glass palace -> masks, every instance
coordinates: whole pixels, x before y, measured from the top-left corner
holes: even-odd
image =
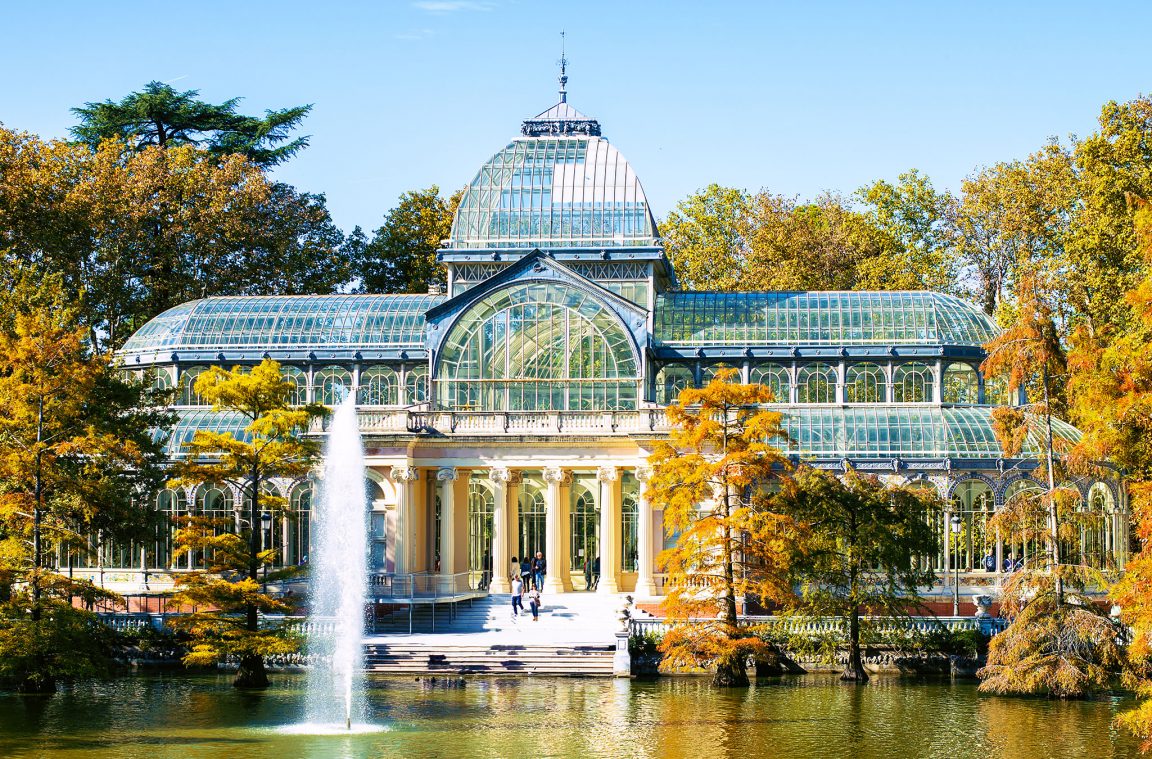
[[[1027,555],[1038,547],[1016,544],[985,526],[995,510],[1020,489],[1040,487],[1031,477],[1041,441],[1029,440],[1020,459],[1005,458],[992,432],[991,408],[1009,401],[1005,389],[981,378],[982,347],[997,331],[992,321],[968,302],[934,292],[784,292],[720,293],[679,291],[641,184],[629,163],[602,135],[599,123],[570,107],[564,94],[555,106],[522,124],[521,134],[484,163],[468,185],[440,257],[449,272],[445,294],[206,298],[177,306],[144,325],[121,350],[125,366],[177,391],[178,423],[166,443],[174,460],[197,429],[243,431],[239,417],[209,409],[194,392],[193,380],[210,365],[252,365],[267,357],[278,360],[295,387],[294,401],[336,404],[345,392],[355,392],[367,451],[372,564],[379,573],[466,575],[468,583],[489,587],[506,593],[510,559],[543,551],[550,562],[547,592],[584,589],[586,562],[599,561],[599,590],[651,597],[662,592],[656,557],[666,540],[660,512],[644,498],[647,452],[667,431],[663,408],[685,387],[706,383],[722,365],[773,389],[790,437],[789,455],[838,472],[848,465],[890,480],[938,490],[952,510],[936,519],[942,537],[954,513],[963,519],[961,538],[926,560],[939,569],[977,570],[985,553]],[[190,512],[239,520],[242,490],[235,485],[205,484],[158,493],[154,505],[168,520],[151,543],[96,546],[85,570],[126,586],[194,566],[194,557],[173,558],[171,523]],[[1095,515],[1080,542],[1086,560],[1104,567],[1122,567],[1127,549],[1126,497],[1119,478],[1077,481],[1083,508]],[[268,483],[289,501],[289,512],[261,520],[284,565],[307,562],[313,483],[305,480]],[[1075,441],[1077,430],[1057,420],[1054,434]]]

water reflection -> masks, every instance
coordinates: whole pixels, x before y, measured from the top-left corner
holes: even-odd
[[[666,759],[781,757],[956,757],[1122,757],[1135,755],[1135,742],[1111,728],[1111,719],[1126,704],[1113,700],[1068,703],[982,697],[972,684],[878,678],[864,688],[841,685],[834,677],[781,678],[745,690],[717,691],[703,679],[670,679],[653,682],[564,679],[476,679],[461,688],[442,688],[407,679],[373,679],[365,695],[371,721],[389,726],[388,733],[333,737],[278,734],[275,730],[298,716],[303,698],[302,679],[278,676],[275,687],[261,694],[237,693],[225,677],[139,677],[107,683],[72,686],[49,698],[0,694],[0,757],[87,757],[245,759],[249,757],[567,757],[656,757]]]

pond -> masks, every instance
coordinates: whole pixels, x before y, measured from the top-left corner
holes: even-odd
[[[814,676],[782,678],[741,690],[721,691],[698,678],[666,678],[654,682],[588,679],[469,679],[463,688],[431,687],[408,677],[370,679],[368,697],[372,721],[387,728],[384,732],[350,736],[287,735],[276,730],[296,719],[303,709],[303,678],[278,675],[273,688],[260,694],[234,692],[225,676],[138,676],[66,686],[54,696],[32,698],[0,693],[0,757],[230,758],[359,757],[657,757],[664,759],[707,757],[851,757],[885,759],[920,757],[1038,759],[1042,757],[1132,757],[1137,743],[1110,724],[1115,714],[1132,702],[1118,699],[1069,702],[982,696],[972,683],[878,678],[864,688],[842,685],[833,678]]]

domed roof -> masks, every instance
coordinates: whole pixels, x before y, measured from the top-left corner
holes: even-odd
[[[650,247],[656,244],[657,228],[642,187],[629,162],[600,134],[599,124],[563,101],[524,123],[521,135],[487,161],[466,188],[455,218],[447,248],[476,250],[527,249]]]
[[[183,303],[156,316],[129,338],[119,353],[127,360],[167,360],[171,353],[185,354],[227,352],[230,357],[258,356],[267,351],[349,351],[387,348],[422,347],[424,339],[425,312],[445,299],[442,295],[310,295],[306,296],[252,296],[214,297]]]

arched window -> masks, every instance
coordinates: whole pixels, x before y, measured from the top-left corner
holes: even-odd
[[[444,340],[437,369],[437,389],[439,404],[448,409],[505,410],[563,410],[634,409],[639,387],[639,365],[630,336],[617,316],[591,294],[572,286],[549,282],[516,283],[486,295],[461,315]]]
[[[760,384],[769,388],[773,392],[774,403],[786,404],[791,402],[791,378],[788,367],[777,364],[765,364],[752,367],[749,374],[750,382],[754,384]]]
[[[1125,520],[1118,512],[1112,490],[1104,482],[1096,482],[1089,488],[1085,517],[1081,526],[1081,544],[1082,562],[1099,569],[1118,569],[1123,567],[1125,556]]]
[[[236,517],[231,489],[217,484],[207,483],[198,487],[195,496],[195,516],[210,520],[216,535],[236,532]],[[204,567],[205,559],[211,559],[211,553],[206,558],[203,552],[197,551],[190,554],[190,566],[194,568]]]
[[[982,560],[989,551],[995,556],[996,544],[996,534],[988,529],[988,521],[995,512],[994,496],[990,487],[981,480],[967,480],[959,483],[954,487],[951,501],[952,513],[961,517],[961,526],[959,535],[952,532],[950,524],[943,525],[946,531],[943,538],[949,542],[952,569],[958,566],[961,571],[974,571],[982,568]]]
[[[151,389],[163,391],[173,388],[172,370],[167,367],[152,367],[146,371],[146,378]]]
[[[307,404],[307,376],[300,368],[288,365],[282,365],[281,370],[282,377],[287,381],[291,382],[293,386],[288,397],[288,404],[294,406],[301,406]]]
[[[585,562],[594,560],[598,556],[599,548],[599,514],[593,493],[590,488],[597,485],[596,480],[584,481],[577,480],[571,488],[570,519],[570,570],[580,573],[586,579]]]
[[[944,403],[959,404],[977,404],[979,396],[979,376],[977,372],[971,365],[964,363],[953,363],[948,365],[944,373],[942,390]]]
[[[518,549],[517,556],[534,556],[537,551],[544,551],[546,547],[546,507],[542,484],[525,478],[518,501],[519,511]],[[548,557],[548,561],[558,563],[558,557]]]
[[[988,405],[1003,406],[1012,405],[1016,405],[1008,389],[1007,381],[1000,377],[994,377],[992,378],[986,378],[984,384],[984,403]]]
[[[679,364],[672,364],[662,367],[658,372],[656,378],[656,402],[663,405],[669,405],[676,402],[681,391],[693,386],[693,372],[690,366]]]
[[[887,389],[887,380],[883,368],[877,364],[871,363],[850,364],[847,368],[845,383],[845,403],[881,403],[886,401]]]
[[[837,368],[829,364],[817,363],[803,366],[798,370],[796,386],[796,403],[836,403]]]
[[[346,369],[339,366],[327,366],[314,373],[313,384],[313,397],[315,402],[331,406],[339,405],[352,387],[352,374]]]
[[[929,402],[933,401],[934,385],[934,380],[931,367],[926,364],[917,362],[912,362],[898,365],[894,371],[893,390],[894,401],[898,403],[910,403]]]
[[[735,369],[737,373],[730,380],[730,382],[739,383],[742,381],[739,368],[726,364],[710,364],[706,365],[701,368],[701,386],[707,385],[710,382],[723,370],[730,370]]]
[[[633,474],[626,472],[621,477],[621,564],[623,572],[636,572],[638,568],[638,549],[639,541],[638,537],[639,519],[639,490],[640,484]]]
[[[426,402],[428,398],[428,370],[426,365],[414,365],[407,369],[405,380],[406,402],[409,406]]]
[[[372,366],[360,371],[358,394],[358,404],[372,406],[389,406],[398,404],[398,376],[395,370],[387,366]]]
[[[194,385],[196,378],[209,369],[205,366],[191,366],[181,371],[180,376],[180,394],[179,401],[180,405],[191,406],[195,406],[206,405],[204,399],[195,392]]]
[[[473,475],[469,481],[468,504],[469,548],[469,576],[470,586],[474,589],[486,589],[490,584],[493,570],[492,555],[495,501],[493,492],[479,475]]]
[[[310,523],[314,490],[311,482],[306,481],[296,484],[291,490],[289,500],[289,514],[287,547],[284,560],[286,565],[293,566],[306,564],[310,551]]]
[[[156,566],[177,569],[188,569],[189,559],[187,554],[178,558],[174,556],[176,548],[175,532],[182,527],[182,523],[188,512],[186,493],[181,489],[164,489],[157,493],[155,503],[159,519],[159,525],[157,537],[157,550]]]

